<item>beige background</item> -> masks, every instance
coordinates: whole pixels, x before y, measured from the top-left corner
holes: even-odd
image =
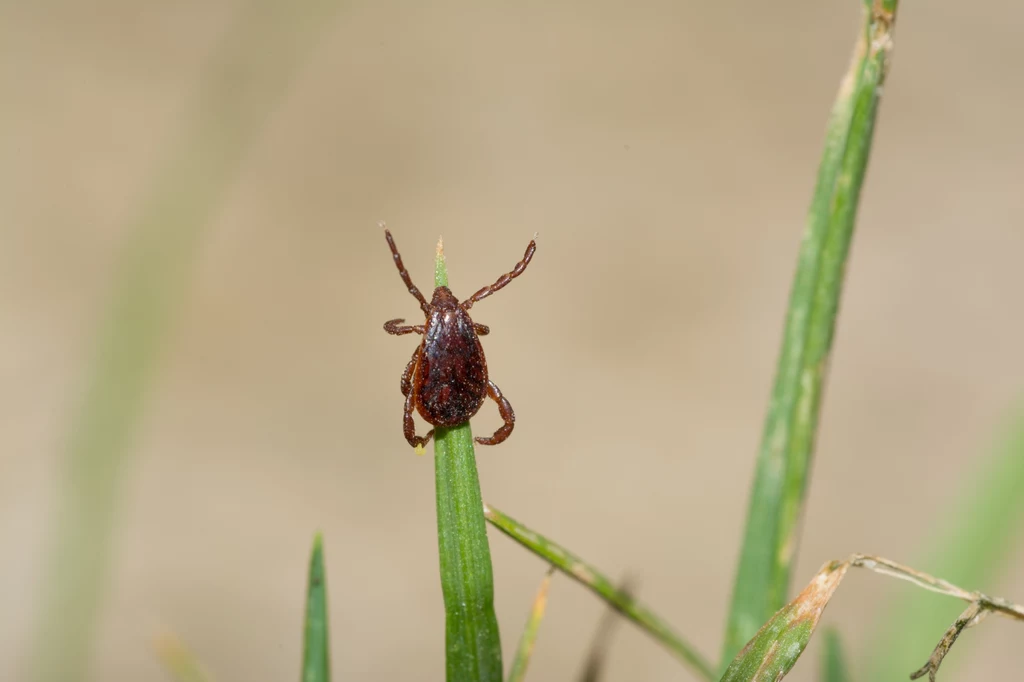
[[[115,557],[89,680],[166,680],[151,651],[152,637],[173,630],[223,682],[296,679],[305,563],[313,530],[325,531],[337,679],[441,679],[444,648],[430,458],[416,458],[401,437],[398,379],[414,340],[385,337],[382,321],[418,312],[394,271],[376,221],[387,219],[417,283],[429,287],[434,241],[444,233],[455,294],[465,296],[509,268],[538,230],[538,254],[525,276],[474,311],[493,331],[486,344],[492,375],[513,403],[520,421],[509,442],[478,456],[485,498],[616,575],[636,573],[641,593],[710,656],[717,656],[752,469],[780,335],[781,321],[828,110],[855,36],[859,2],[639,2],[414,3],[356,2],[343,6],[270,120],[209,226],[147,406],[134,460],[122,483]],[[850,268],[796,581],[803,582],[826,560],[857,550],[913,559],[968,473],[988,450],[1022,382],[1022,172],[1020,3],[906,2]],[[141,195],[178,132],[207,56],[237,10],[232,2],[143,3],[106,0],[82,5],[31,2],[3,9],[4,144],[0,276],[0,450],[0,679],[16,680],[23,674],[59,467],[57,456],[112,281],[112,268]],[[598,602],[566,579],[557,579],[531,679],[573,679],[602,610]],[[493,537],[498,608],[506,651],[513,646],[544,566],[500,536]],[[949,679],[1011,679],[1020,669],[1020,627],[994,618],[973,633]],[[869,625],[902,586],[857,574],[841,590],[826,619],[841,626],[863,673]],[[691,679],[672,658],[629,626],[621,628],[610,657],[608,680]],[[1024,600],[1021,551],[992,592]],[[791,679],[812,680],[818,664],[809,658]],[[475,425],[483,433],[499,423],[489,406]]]

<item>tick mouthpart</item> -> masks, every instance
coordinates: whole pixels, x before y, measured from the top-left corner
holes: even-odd
[[[453,294],[449,288],[445,286],[441,286],[434,289],[430,307],[444,310],[458,307],[459,303],[457,299]]]

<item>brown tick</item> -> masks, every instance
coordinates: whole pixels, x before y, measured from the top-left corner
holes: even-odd
[[[488,396],[497,403],[504,424],[490,438],[476,437],[476,442],[485,445],[494,445],[503,442],[513,430],[515,419],[512,407],[489,377],[483,349],[478,337],[490,333],[487,326],[473,322],[468,313],[473,304],[500,290],[526,269],[536,250],[535,241],[531,240],[521,261],[509,272],[460,303],[447,286],[435,287],[430,304],[412,282],[389,231],[385,229],[385,235],[400,275],[409,292],[418,300],[426,319],[424,325],[403,326],[404,319],[393,319],[384,324],[384,330],[393,335],[415,333],[424,335],[401,377],[401,390],[405,398],[403,422],[405,439],[414,447],[420,448],[428,442],[434,433],[432,428],[424,437],[416,436],[413,415],[415,408],[424,420],[433,426],[452,427],[467,421],[476,414]]]

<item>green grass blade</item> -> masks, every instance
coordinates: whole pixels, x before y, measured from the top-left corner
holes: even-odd
[[[554,569],[552,567],[547,571],[535,598],[516,653],[511,666],[507,682],[523,682],[532,654],[534,646],[546,608],[548,594]]]
[[[498,625],[493,605],[493,575],[471,429],[468,422],[452,428],[436,427],[434,437],[437,516],[441,579],[446,615],[446,665],[448,682],[501,682],[503,673]],[[447,270],[440,242],[436,261],[435,286],[447,286]]]
[[[850,566],[849,562],[830,562],[795,599],[781,609],[762,627],[733,660],[722,677],[720,682],[776,682],[784,677],[792,668],[806,647],[819,621],[821,614]]]
[[[952,506],[950,516],[941,520],[940,531],[932,542],[933,549],[916,563],[956,584],[992,589],[1020,544],[1019,539],[1024,519],[1024,403],[1016,409],[998,446],[976,474],[964,485],[962,499]],[[933,647],[938,635],[958,613],[958,606],[931,594],[912,591],[895,597],[875,629],[877,636],[871,647],[872,674],[869,679],[894,679],[915,668]],[[946,673],[962,656],[950,658],[943,668]],[[970,648],[972,640],[968,638],[960,646],[960,654]]]
[[[663,645],[703,679],[712,682],[717,679],[714,669],[693,646],[682,640],[667,623],[637,601],[626,591],[619,590],[604,574],[565,548],[524,526],[490,505],[484,505],[484,514],[489,522],[504,533],[551,564],[570,577],[588,588],[621,614]]]
[[[887,69],[896,0],[865,2],[866,17],[850,69],[841,86],[829,122],[816,188],[810,209],[790,299],[782,347],[754,479],[743,546],[735,582],[722,657],[724,664],[787,599],[791,567],[798,543],[799,523],[806,491],[829,356],[837,316],[845,266],[872,139],[881,88]]]
[[[309,562],[303,655],[302,682],[330,682],[329,628],[328,623],[328,603],[321,534],[316,534]]]
[[[94,622],[103,599],[121,478],[130,458],[132,440],[161,351],[205,230],[274,105],[327,24],[334,1],[314,2],[302,13],[280,4],[253,1],[245,5],[212,56],[199,89],[194,114],[168,149],[167,162],[158,169],[131,225],[126,228],[129,238],[112,281],[112,298],[100,327],[81,399],[70,421],[61,461],[63,476],[47,560],[47,576],[32,647],[28,679],[38,682],[68,682],[86,677]]]
[[[823,658],[822,682],[852,682],[847,663],[843,654],[840,636],[834,628],[829,628],[824,632],[825,640],[825,650]]]

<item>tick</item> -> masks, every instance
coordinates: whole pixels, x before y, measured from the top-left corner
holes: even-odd
[[[503,288],[525,271],[534,254],[537,244],[531,240],[521,261],[494,283],[481,289],[461,303],[446,286],[435,288],[429,304],[407,273],[390,232],[385,228],[385,235],[399,273],[408,290],[418,301],[426,319],[423,325],[403,325],[404,319],[393,319],[384,324],[385,332],[394,335],[415,333],[423,336],[401,378],[401,390],[405,398],[403,421],[404,436],[412,447],[422,447],[432,438],[435,429],[429,430],[425,436],[416,436],[413,418],[414,409],[429,424],[436,427],[452,427],[467,421],[477,413],[488,396],[496,402],[503,424],[490,438],[477,437],[475,441],[483,445],[496,445],[506,440],[514,428],[515,416],[511,405],[498,388],[489,378],[486,360],[479,337],[490,333],[487,326],[473,322],[468,312],[474,304]]]

